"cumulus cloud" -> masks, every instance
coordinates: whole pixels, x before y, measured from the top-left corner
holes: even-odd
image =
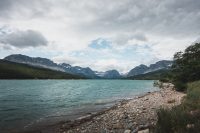
[[[131,44],[136,44],[140,45],[142,42],[142,44],[148,42],[148,40],[145,34],[143,33],[121,33],[119,34],[118,34],[111,38],[109,39],[115,44],[121,46]]]
[[[44,36],[39,32],[33,30],[21,31],[18,30],[10,33],[1,32],[5,34],[0,35],[0,43],[4,44],[4,45],[8,45],[13,46],[19,48],[31,47],[35,47],[47,45],[48,42]],[[6,47],[8,46],[4,46]]]
[[[36,17],[40,17],[44,16],[45,12],[48,11],[49,4],[47,2],[38,0],[31,1],[23,0],[19,0],[15,1],[11,0],[0,0],[0,17],[3,19],[14,19],[18,18],[22,19],[26,18],[31,19]],[[44,4],[46,3],[46,5]]]
[[[126,65],[132,67],[135,65],[140,63],[147,64],[151,61],[155,61],[163,59],[172,59],[174,52],[182,50],[196,40],[200,35],[200,1],[196,0],[122,0],[61,0],[57,1],[49,0],[36,0],[32,1],[22,0],[0,0],[0,26],[7,25],[20,29],[19,34],[10,33],[5,35],[3,41],[10,45],[3,45],[4,49],[9,49],[10,46],[23,48],[27,46],[20,43],[22,36],[30,36],[27,32],[28,29],[42,33],[45,37],[40,37],[39,41],[31,45],[31,47],[41,46],[40,44],[46,45],[47,41],[44,40],[49,40],[54,43],[45,47],[47,51],[56,51],[60,56],[73,58],[68,60],[77,65],[90,65],[96,63],[96,60],[103,60],[107,59],[117,60],[116,62],[112,61],[113,64],[124,61],[127,62],[122,67],[115,65],[112,66],[124,71],[130,69],[125,67]],[[18,38],[16,42],[8,36],[12,36]],[[107,67],[92,66],[100,70]],[[5,33],[2,32],[0,36],[1,36]],[[74,56],[70,54],[74,52]],[[101,41],[96,39],[101,38]],[[105,41],[102,44],[102,39]],[[42,51],[40,56],[43,56]],[[143,54],[141,57],[139,53]],[[93,40],[96,40],[96,44]]]
[[[16,14],[23,14],[20,16],[24,16],[29,18],[34,16],[38,17],[42,16],[55,17],[63,20],[62,17],[64,17],[66,21],[72,25],[76,26],[77,30],[84,32],[109,32],[109,33],[114,31],[121,32],[127,31],[132,32],[138,31],[147,32],[152,32],[155,34],[170,35],[182,37],[183,35],[187,37],[189,32],[190,35],[199,34],[199,30],[200,24],[198,23],[200,19],[199,6],[200,8],[200,2],[196,0],[162,0],[164,1],[156,0],[135,0],[137,1],[127,0],[122,1],[120,0],[109,1],[107,0],[72,0],[74,1],[66,0],[55,1],[43,0],[44,1],[38,0],[31,1],[23,0],[14,1],[12,0],[0,0],[0,10],[2,14],[2,18],[8,17],[7,13],[11,18],[20,17]]]

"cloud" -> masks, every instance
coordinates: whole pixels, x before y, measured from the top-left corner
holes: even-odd
[[[23,48],[32,47],[34,51],[35,46],[47,46],[43,49],[39,49],[42,51],[40,56],[48,56],[48,51],[55,52],[55,57],[59,56],[68,59],[67,61],[77,65],[90,66],[100,70],[108,69],[109,67],[103,67],[104,65],[100,63],[102,67],[93,65],[94,64],[101,60],[108,60],[114,64],[117,62],[122,66],[116,65],[110,65],[111,68],[115,67],[120,70],[125,71],[134,66],[142,63],[147,64],[163,59],[172,59],[174,53],[183,49],[200,37],[200,1],[196,0],[128,0],[65,0],[54,1],[52,0],[36,0],[32,1],[22,0],[0,0],[0,27],[7,25],[19,29],[19,31],[12,31],[0,32],[1,40],[4,35],[4,42],[9,42],[5,45],[0,44],[4,49],[4,56],[11,47],[19,47],[23,53]],[[37,33],[44,35],[43,39],[38,39],[44,41],[36,41],[44,43],[35,43],[35,45],[27,46],[21,44],[14,41],[9,36],[16,33],[14,38],[24,38],[20,36],[27,34],[27,30],[37,31]],[[44,40],[47,40],[54,43],[47,45]],[[49,58],[53,57],[49,53]],[[0,57],[3,57],[0,52]],[[119,63],[124,62],[124,65]]]
[[[42,0],[44,1],[36,0],[32,1],[22,0],[15,1],[11,0],[0,0],[0,9],[2,18],[5,18],[9,16],[9,18],[33,19],[34,18],[41,17],[56,18],[65,21],[79,31],[93,34],[93,33],[98,31],[99,33],[103,32],[112,33],[113,31],[118,32],[131,32],[140,31],[144,32],[157,34],[178,36],[180,37],[184,36],[188,36],[188,31],[192,35],[200,33],[199,31],[200,23],[199,25],[200,16],[199,12],[200,2],[196,0],[162,0],[164,1],[156,0],[146,0],[145,2],[142,0],[135,0],[137,1],[127,0],[122,1],[120,0],[109,0],[111,1],[103,0],[100,1],[96,0],[73,0],[75,1],[65,0],[56,1]],[[85,16],[84,18],[81,16]]]
[[[57,63],[66,63],[70,64],[74,66],[82,64],[81,65],[85,64],[84,63],[84,62],[78,58],[70,56],[65,56],[61,55],[63,56],[56,56],[51,59]]]
[[[2,43],[2,44],[11,46],[19,48],[32,47],[44,46],[48,44],[48,41],[46,39],[40,32],[32,30],[22,31],[16,30],[18,31],[16,31],[9,33],[1,32],[5,34],[0,35],[0,43]],[[7,47],[6,45],[5,47]]]
[[[137,45],[146,43],[147,41],[148,43],[148,40],[145,34],[143,33],[122,33],[115,35],[116,36],[110,38],[111,41],[115,44],[121,46],[131,44],[137,44]]]
[[[82,23],[82,29],[85,29],[90,26],[90,30],[86,30],[88,31],[97,30],[110,32],[115,31],[126,31],[133,32],[138,30],[139,31],[156,34],[167,35],[180,36],[178,37],[187,36],[188,31],[193,35],[200,32],[196,29],[198,29],[200,25],[198,21],[200,18],[199,13],[199,9],[200,2],[195,0],[165,0],[161,1],[157,0],[150,0],[144,1],[140,0],[134,1],[130,0],[118,1],[118,0],[114,2],[112,1],[91,2],[94,4],[86,4],[84,9],[88,11],[92,19],[86,23]],[[92,5],[98,5],[98,7],[93,8],[89,7]],[[106,2],[106,8],[104,7]]]
[[[0,0],[0,17],[3,19],[13,19],[18,18],[22,19],[26,18],[31,19],[36,17],[40,17],[44,16],[45,12],[48,11],[50,5],[47,2],[38,0],[31,1],[23,0],[19,0],[15,1],[11,0]],[[46,6],[45,4],[46,2]],[[40,6],[41,5],[43,6]]]
[[[198,38],[196,38],[198,39],[194,41],[193,44],[198,43],[200,43],[200,37]]]
[[[93,70],[104,71],[111,69],[115,69],[120,71],[121,72],[125,73],[137,65],[140,65],[140,63],[145,64],[149,64],[151,63],[159,60],[155,55],[153,51],[149,45],[128,45],[120,49],[113,47],[112,47],[108,49],[101,49],[103,48],[97,49],[89,48],[78,51],[74,51],[69,54],[61,54],[58,56],[51,58],[56,62],[62,63],[63,62],[84,67],[91,67]]]

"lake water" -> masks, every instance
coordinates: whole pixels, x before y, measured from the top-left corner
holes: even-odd
[[[157,90],[159,88],[153,87],[153,81],[149,80],[140,80],[142,81],[134,80],[0,80],[0,132],[9,132],[19,130],[30,127],[36,125],[42,125],[42,123],[51,124],[61,121],[61,120],[74,119],[88,113],[98,111],[107,108],[111,106],[117,102],[123,99],[132,98],[137,95],[145,94],[145,93]]]

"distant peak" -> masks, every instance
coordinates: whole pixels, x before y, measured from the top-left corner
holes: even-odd
[[[160,60],[162,61],[158,61],[153,64],[151,64],[148,66],[147,66],[143,64],[142,64],[138,66],[137,66],[128,72],[128,77],[142,74],[151,72],[163,69],[167,69],[172,65],[173,61],[167,60]]]

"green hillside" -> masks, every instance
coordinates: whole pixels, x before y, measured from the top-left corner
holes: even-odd
[[[50,69],[34,67],[29,65],[17,63],[12,62],[4,60],[0,60],[0,79],[80,79],[84,78],[76,75],[68,74],[63,72],[51,70]]]

